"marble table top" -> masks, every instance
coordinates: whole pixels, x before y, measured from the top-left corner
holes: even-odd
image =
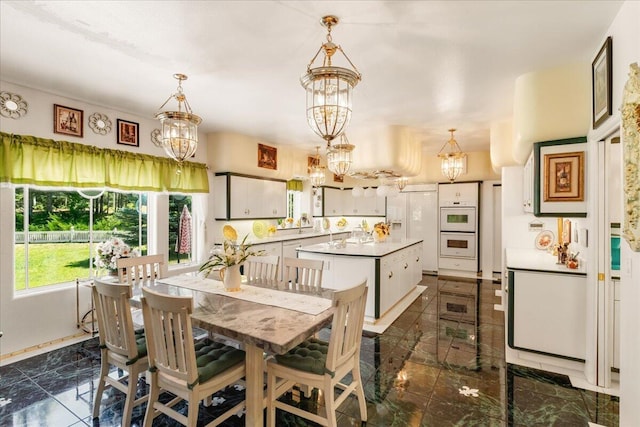
[[[282,354],[299,344],[331,322],[334,310],[332,306],[316,316],[285,308],[276,307],[239,299],[230,296],[193,290],[173,285],[158,283],[152,283],[147,285],[152,290],[172,295],[185,295],[193,297],[194,309],[192,316],[192,324],[213,333],[221,335],[245,344],[250,344],[260,348],[269,354]],[[282,291],[281,285],[276,283],[251,283],[243,286],[259,286]],[[134,290],[134,296],[132,300],[132,305],[139,305],[140,291]],[[330,299],[330,291],[321,295]]]

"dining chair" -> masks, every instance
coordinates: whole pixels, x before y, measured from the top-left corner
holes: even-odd
[[[294,290],[319,293],[321,291],[322,275],[324,264],[324,260],[318,260],[304,259],[287,257],[283,259],[283,281],[286,286]]]
[[[242,380],[245,375],[245,352],[236,348],[218,342],[207,340],[194,341],[191,322],[192,298],[159,294],[143,286],[141,300],[149,353],[150,389],[149,398],[143,426],[150,427],[154,418],[163,413],[187,426],[196,426],[200,401],[210,398],[214,393]],[[244,400],[219,416],[206,426],[216,426],[244,408]],[[189,402],[186,416],[171,408],[183,400]],[[162,389],[177,396],[164,404],[158,399]]]
[[[344,290],[335,291],[333,299],[334,312],[330,337],[328,342],[314,338],[310,338],[283,355],[278,355],[267,361],[267,427],[275,427],[276,413],[277,408],[325,426],[336,427],[336,410],[351,393],[355,392],[359,405],[361,421],[366,423],[367,417],[366,404],[360,369],[360,350],[367,290],[366,281],[358,285]],[[297,383],[322,390],[325,402],[326,415],[316,414],[278,400],[281,395],[290,390]],[[341,381],[351,373],[349,385]],[[340,388],[343,392],[336,397],[335,387]]]
[[[249,256],[244,263],[244,268],[243,273],[247,278],[249,280],[263,279],[270,280],[276,280],[277,276],[280,257],[276,255],[269,255],[265,256]]]
[[[92,417],[98,419],[100,412],[100,405],[106,385],[110,385],[126,394],[125,403],[122,418],[122,426],[129,426],[131,422],[132,410],[136,406],[148,400],[148,395],[136,399],[136,394],[139,375],[144,373],[148,367],[147,349],[143,330],[134,330],[130,305],[129,301],[132,296],[132,287],[128,284],[120,284],[104,282],[96,279],[93,284],[92,291],[99,328],[99,339],[101,355],[101,362],[100,377],[94,403]],[[116,366],[119,372],[127,372],[119,378],[113,378],[109,375],[110,365]],[[127,384],[122,382],[127,379]]]
[[[165,260],[165,256],[161,254],[151,255],[122,258],[117,259],[117,269],[120,283],[128,283],[134,285],[139,285],[150,279],[163,278],[167,276],[167,265]]]

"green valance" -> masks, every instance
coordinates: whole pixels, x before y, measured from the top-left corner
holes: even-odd
[[[287,181],[287,190],[292,191],[297,191],[302,192],[303,190],[303,182],[300,180],[294,180],[296,179]]]
[[[99,188],[107,187],[121,190],[196,193],[207,193],[209,190],[206,164],[187,162],[183,163],[181,172],[177,173],[179,164],[172,159],[118,150],[105,149],[83,144],[11,134],[0,132],[2,147],[0,151],[0,182],[7,183],[62,187]]]

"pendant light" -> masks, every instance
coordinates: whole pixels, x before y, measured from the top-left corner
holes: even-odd
[[[340,135],[340,143],[331,145],[327,149],[327,162],[329,170],[338,176],[342,177],[350,171],[353,160],[353,151],[356,147],[350,143],[344,133]]]
[[[321,24],[327,28],[326,42],[322,44],[307,66],[307,72],[301,78],[301,83],[306,91],[306,112],[308,124],[315,133],[327,141],[327,145],[331,146],[331,141],[344,131],[350,120],[352,109],[352,90],[361,79],[361,75],[339,45],[333,43],[331,33],[332,27],[338,24],[339,20],[336,16],[328,15],[321,18]],[[333,66],[332,57],[337,51],[341,52],[353,69]],[[321,52],[325,55],[321,66],[311,68],[314,62]]]
[[[182,162],[194,155],[197,149],[198,141],[197,126],[202,122],[201,118],[193,113],[184,93],[182,87],[182,82],[188,78],[185,74],[176,73],[173,77],[178,80],[178,84],[177,91],[171,95],[159,109],[162,110],[171,99],[175,99],[178,103],[178,107],[177,111],[166,111],[157,113],[155,118],[160,120],[161,125],[160,138],[163,147],[168,156],[176,160],[179,164],[178,173],[181,169]]]
[[[437,156],[441,159],[441,173],[451,181],[449,182],[454,182],[464,171],[466,155],[462,151],[457,142],[454,138],[453,133],[457,130],[453,128],[448,130],[451,134],[450,139],[443,146]],[[448,147],[448,151],[444,150]]]
[[[325,183],[325,167],[320,165],[320,156],[319,152],[320,146],[316,146],[316,154],[314,159],[313,164],[310,168],[309,176],[311,183],[313,187],[319,187]]]

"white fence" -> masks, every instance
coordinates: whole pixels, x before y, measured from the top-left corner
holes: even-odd
[[[28,232],[29,238],[29,243],[62,243],[69,242],[78,243],[89,242],[89,238],[90,232],[87,230],[76,231],[72,229],[67,231],[32,231]],[[101,231],[97,231],[93,230],[93,242],[99,242],[104,241],[114,235],[113,230]],[[20,244],[25,242],[25,232],[15,232],[15,243]]]

